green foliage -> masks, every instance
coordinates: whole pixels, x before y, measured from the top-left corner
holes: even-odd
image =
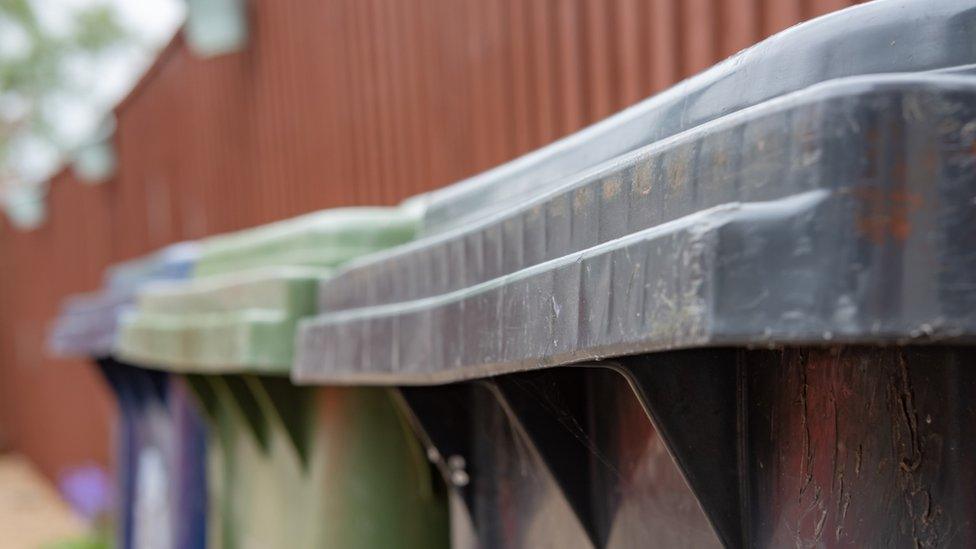
[[[97,4],[77,9],[69,14],[70,28],[65,31],[56,32],[42,24],[36,7],[42,0],[0,0],[0,32],[15,35],[18,46],[13,54],[0,51],[0,103],[7,108],[0,108],[0,189],[10,184],[10,150],[14,139],[27,133],[36,139],[45,140],[60,148],[54,128],[56,122],[45,105],[52,99],[60,96],[84,93],[70,75],[70,63],[79,59],[94,58],[125,42],[129,37],[119,23],[111,6]]]
[[[80,49],[91,52],[99,51],[112,46],[125,38],[125,33],[116,20],[114,12],[108,6],[100,5],[79,11],[75,16],[76,24],[73,41]]]
[[[94,535],[89,537],[85,537],[53,543],[45,546],[41,549],[111,549],[112,545],[111,540],[106,537],[98,537]]]

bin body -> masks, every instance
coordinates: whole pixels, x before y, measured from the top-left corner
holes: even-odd
[[[212,399],[214,434],[209,465],[211,484],[211,547],[438,547],[446,545],[447,519],[443,485],[427,461],[424,451],[384,388],[297,388],[276,377],[246,375],[242,376],[200,376],[198,381],[209,384],[201,393]],[[281,411],[278,403],[286,402],[305,409],[298,424],[288,424],[298,418]],[[254,421],[265,422],[255,435]]]
[[[177,379],[163,372],[155,372],[119,363],[109,365],[102,361],[101,369],[116,379],[121,415],[119,475],[123,497],[121,505],[126,527],[126,540],[133,547],[205,547],[206,525],[205,433],[203,421],[190,397]]]
[[[51,333],[49,346],[57,354],[90,357],[97,365],[111,388],[119,406],[118,457],[116,478],[118,527],[117,541],[118,547],[204,548],[206,527],[205,456],[205,436],[202,418],[184,387],[167,373],[140,368],[117,360],[113,352],[119,318],[132,303],[135,292],[145,284],[188,277],[196,252],[192,244],[179,244],[143,259],[127,262],[109,270],[102,292],[70,298]]]

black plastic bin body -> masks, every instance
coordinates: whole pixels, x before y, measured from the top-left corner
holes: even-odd
[[[444,452],[445,475],[458,495],[454,519],[455,546],[508,547],[706,547],[723,545],[737,547],[969,547],[976,534],[973,493],[976,378],[976,353],[969,347],[923,346],[841,346],[830,348],[793,347],[773,350],[717,349],[663,352],[586,365],[502,376],[488,381],[401,389],[433,446]]]
[[[426,237],[352,265],[320,288],[320,316],[301,325],[294,377],[300,383],[394,384],[451,490],[453,540],[457,547],[697,547],[721,545],[736,547],[965,547],[974,544],[973,457],[976,303],[976,7],[970,1],[879,1],[837,13],[787,31],[636,107],[550,147],[434,195],[425,222]]]

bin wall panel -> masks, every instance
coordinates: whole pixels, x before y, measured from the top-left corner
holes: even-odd
[[[532,546],[632,547],[653,540],[664,547],[901,546],[935,547],[965,545],[976,529],[972,485],[976,475],[973,396],[976,391],[976,349],[963,346],[884,346],[840,345],[787,347],[778,349],[712,348],[638,355],[444,386],[403,387],[399,389],[434,462],[451,488],[455,546],[527,547]],[[533,414],[521,414],[520,392],[539,403]],[[541,431],[530,424],[545,415],[550,429]],[[581,462],[589,463],[567,475],[565,464]],[[580,482],[585,491],[566,489],[571,481]]]
[[[204,59],[194,57],[178,35],[135,89],[117,108],[119,171],[113,179],[99,186],[83,186],[66,171],[51,179],[49,222],[39,230],[19,234],[5,224],[0,230],[0,349],[0,426],[8,443],[36,458],[47,475],[90,458],[107,463],[107,423],[112,407],[94,372],[74,362],[52,363],[42,354],[44,331],[65,296],[96,287],[105,266],[176,241],[237,229],[327,207],[360,204],[392,204],[409,195],[439,187],[517,156],[606,116],[771,33],[823,11],[849,5],[849,0],[797,0],[798,9],[782,10],[779,0],[727,0],[687,3],[676,0],[421,1],[379,0],[258,0],[250,3],[252,34],[242,52]]]
[[[720,543],[678,469],[673,463],[663,439],[651,423],[624,377],[612,371],[593,369],[585,373],[588,386],[587,426],[593,450],[591,473],[598,530],[607,548],[637,547],[652,539],[664,547],[718,547]]]
[[[98,368],[115,393],[120,418],[117,434],[116,514],[117,546],[124,548],[149,546],[158,543],[168,546],[192,549],[205,547],[207,503],[205,468],[205,427],[198,408],[180,379],[163,372],[145,369],[106,358],[97,360]]]
[[[447,546],[447,511],[443,485],[386,389],[310,388],[296,387],[279,378],[272,379],[250,376],[205,376],[215,397],[208,449],[209,532],[208,547],[378,547],[439,548]],[[267,427],[263,440],[259,440],[242,414],[241,398],[231,393],[243,389],[251,392],[257,406],[246,413],[260,415]],[[301,408],[300,419],[284,413],[282,407]],[[300,452],[295,437],[304,441]]]
[[[400,388],[403,399],[452,492],[451,521],[454,547],[631,547],[645,545],[650,538],[665,547],[717,547],[722,546],[700,505],[671,456],[661,434],[648,419],[645,409],[623,376],[607,368],[570,368],[511,375],[482,382],[445,386]]]
[[[478,531],[478,547],[534,547],[553,546],[572,548],[593,547],[589,535],[573,511],[568,501],[561,495],[560,488],[530,440],[489,389],[479,388],[473,392],[474,421],[470,431],[473,441],[470,468],[473,474],[470,489],[473,494],[473,521]]]

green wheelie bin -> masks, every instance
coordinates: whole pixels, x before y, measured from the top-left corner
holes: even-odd
[[[317,287],[338,266],[357,257],[410,240],[414,236],[419,217],[415,205],[407,204],[397,208],[358,208],[330,210],[202,241],[200,257],[190,281],[155,285],[140,292],[135,310],[122,319],[117,352],[128,361],[183,374],[197,396],[211,424],[208,452],[209,546],[230,548],[311,547],[440,547],[449,542],[445,491],[438,475],[431,469],[424,450],[386,388],[336,387],[297,387],[289,381],[297,320],[315,312]]]

